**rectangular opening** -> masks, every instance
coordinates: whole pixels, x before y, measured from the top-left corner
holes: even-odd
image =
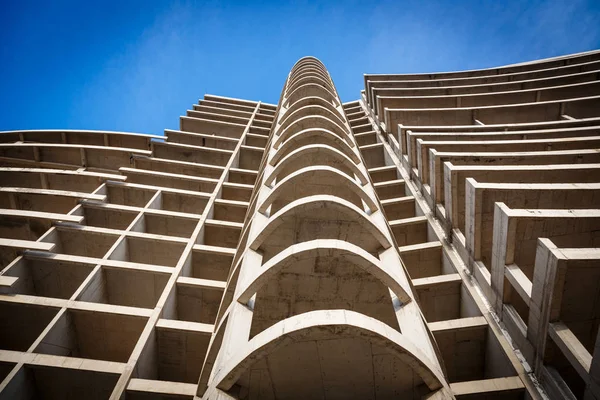
[[[139,220],[138,225],[134,230],[153,234],[186,238],[189,238],[192,234],[197,225],[199,220],[194,218],[184,218],[179,216],[154,214],[150,213],[145,213],[142,219]]]
[[[148,264],[171,267],[175,267],[185,247],[185,243],[159,240],[152,238],[142,238],[129,236],[124,239],[108,258],[114,260],[127,261],[137,263]]]
[[[219,220],[243,223],[248,208],[247,203],[229,202],[218,199],[214,204],[213,218]]]
[[[255,170],[259,170],[261,160],[263,155],[263,150],[259,148],[241,147],[240,151],[239,160],[239,168],[246,169]]]
[[[102,266],[92,278],[87,286],[82,292],[78,299],[82,301],[108,304],[144,308],[154,308],[163,291],[170,276],[169,274],[125,268],[118,268]]]
[[[233,261],[233,253],[221,248],[211,248],[208,246],[195,246],[192,252],[191,273],[191,277],[210,280],[226,281],[228,276],[229,270]]]
[[[26,352],[33,343],[56,315],[60,309],[50,307],[35,305],[0,301],[0,347],[5,350],[10,350]]]
[[[104,400],[109,398],[119,378],[120,374],[70,368],[29,365],[23,365],[3,391],[8,397],[18,399],[25,399],[42,398],[51,400],[72,399]]]
[[[228,182],[234,183],[238,183],[250,185],[254,185],[257,177],[257,171],[251,171],[231,168],[229,172],[228,178]]]
[[[177,319],[185,321],[213,324],[214,325],[224,289],[220,281],[207,281],[202,284],[188,283],[189,278],[180,278],[176,285],[177,303]]]
[[[71,262],[59,261],[49,258],[29,258],[25,256],[21,258],[6,271],[4,275],[9,276],[18,277],[18,279],[8,290],[12,293],[65,299],[69,299],[93,270],[96,265]]]
[[[152,189],[144,189],[119,185],[106,184],[106,189],[107,201],[110,203],[136,207],[144,207],[156,193],[156,191]]]
[[[35,352],[62,356],[93,359],[126,363],[147,322],[146,317],[94,311],[69,309],[64,312],[56,323],[49,331],[36,348]]]
[[[241,233],[241,227],[237,225],[232,225],[224,223],[219,223],[222,221],[212,220],[206,220],[204,227],[203,243],[207,245],[226,247],[234,249],[237,247]]]
[[[85,218],[85,225],[120,230],[126,230],[127,228],[135,218],[137,216],[137,212],[126,210],[121,210],[103,207],[95,207],[87,205],[83,205],[83,214]]]
[[[191,195],[192,194],[169,192],[163,191],[161,197],[161,207],[163,210],[187,213],[202,214],[206,206],[208,199],[207,197]]]
[[[81,229],[71,229],[63,227],[57,227],[41,241],[55,243],[56,247],[54,251],[56,253],[98,258],[102,258],[117,240],[119,236],[102,232],[97,232]]]
[[[249,202],[254,188],[252,185],[234,184],[226,182],[222,185],[221,194],[221,198],[227,200],[242,201]]]

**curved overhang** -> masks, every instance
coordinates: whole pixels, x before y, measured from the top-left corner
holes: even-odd
[[[300,70],[293,74],[289,76],[288,87],[289,87],[295,83],[299,80],[306,76],[317,76],[326,81],[331,83],[331,81],[328,75],[323,73],[320,69],[312,67],[308,67]]]
[[[273,148],[278,148],[280,144],[288,137],[302,130],[310,128],[324,128],[337,134],[347,142],[350,147],[354,147],[354,143],[350,138],[344,126],[341,126],[330,118],[319,115],[311,115],[299,118],[290,123],[286,128],[276,133],[276,138],[273,144]]]
[[[392,245],[384,233],[371,220],[364,211],[348,201],[332,195],[315,195],[296,200],[290,203],[271,216],[269,218],[249,247],[253,250],[258,250],[281,225],[287,223],[295,224],[295,219],[300,217],[306,219],[310,215],[314,215],[316,210],[327,210],[329,219],[323,218],[320,222],[324,225],[329,222],[338,224],[342,221],[348,221],[356,224],[362,228],[373,239],[371,243],[363,242],[364,238],[359,232],[352,232],[339,233],[337,239],[344,235],[349,242],[359,244],[366,246],[370,244],[377,243],[379,247],[386,249]],[[375,251],[376,247],[370,245],[368,251]],[[346,216],[347,220],[342,220],[340,215]],[[323,227],[322,231],[326,231]]]
[[[356,164],[360,163],[361,161],[360,157],[355,153],[345,140],[327,129],[319,128],[310,128],[301,131],[291,136],[280,145],[273,157],[274,160],[278,160],[282,158],[294,149],[300,148],[306,145],[314,145],[319,144],[331,146],[341,151],[347,156]]]
[[[324,70],[326,70],[325,66],[324,65],[318,58],[311,56],[307,56],[298,60],[292,67],[290,71],[291,72],[293,72],[304,66],[313,64]]]
[[[345,120],[345,114],[339,109],[332,105],[333,104],[319,96],[308,96],[299,100],[285,110],[285,113],[290,113],[302,107],[312,105],[319,105],[326,108],[333,113],[337,114],[342,122],[346,121]]]
[[[291,93],[297,88],[306,84],[312,83],[317,84],[322,86],[333,93],[335,90],[331,83],[324,79],[315,75],[310,76],[306,76],[298,79],[293,82],[289,86],[286,90],[287,93]]]
[[[288,95],[286,103],[284,105],[285,107],[289,107],[298,101],[305,97],[314,96],[318,96],[330,101],[337,106],[341,104],[340,103],[336,95],[324,87],[320,85],[310,83],[298,87],[292,92]]]
[[[293,123],[294,119],[298,119],[309,116],[316,115],[328,118],[340,125],[345,127],[345,122],[337,111],[330,104],[330,107],[326,107],[319,104],[311,104],[298,107],[297,105],[302,102],[297,102],[293,107],[287,110],[282,120],[277,129],[278,131],[282,131],[288,126]]]
[[[232,388],[244,373],[251,370],[252,366],[280,350],[295,343],[309,341],[317,341],[346,338],[364,340],[396,358],[407,366],[422,379],[430,391],[434,391],[443,387],[444,378],[442,372],[422,353],[420,349],[402,334],[380,321],[356,312],[344,310],[317,310],[294,316],[278,322],[257,335],[240,351],[235,352],[215,378],[219,389],[227,391]],[[350,365],[355,354],[351,351],[343,354]],[[316,391],[322,388],[323,382],[311,382],[305,384],[315,385]],[[288,374],[293,375],[295,370],[290,370]]]
[[[326,81],[331,82],[330,76],[327,70],[324,69],[313,63],[301,67],[297,70],[289,74],[287,83],[286,88],[288,88],[303,75],[307,74],[319,76]]]
[[[316,165],[312,159],[320,153],[326,153],[328,163],[323,165],[335,166],[340,165],[352,172],[360,181],[363,185],[367,183],[368,179],[355,163],[345,154],[339,150],[331,146],[323,144],[310,144],[296,149],[283,157],[283,153],[277,152],[269,163],[275,167],[268,176],[265,182],[266,185],[271,185],[273,182],[284,169],[294,162],[301,161],[310,165]]]
[[[380,260],[370,254],[360,247],[345,241],[334,239],[321,239],[295,244],[282,251],[264,264],[249,281],[248,285],[244,288],[238,299],[239,303],[246,304],[254,294],[258,292],[268,281],[285,269],[302,260],[324,257],[338,256],[343,258],[350,264],[355,265],[376,278],[384,285],[391,289],[404,304],[412,300],[399,283],[397,278],[386,271]]]
[[[282,196],[286,196],[293,195],[296,199],[320,194],[330,194],[320,191],[323,187],[335,189],[340,188],[345,188],[352,194],[360,201],[361,200],[366,204],[371,214],[379,209],[374,200],[352,179],[337,169],[329,166],[308,166],[298,170],[279,181],[259,207],[259,212],[264,214],[267,210],[276,200]],[[311,193],[315,190],[320,190],[318,193]],[[338,193],[339,197],[344,198]],[[316,185],[319,189],[315,189]],[[351,199],[344,199],[350,201]]]

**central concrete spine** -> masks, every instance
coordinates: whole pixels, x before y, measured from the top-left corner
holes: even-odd
[[[286,81],[232,267],[198,388],[198,395],[210,399],[322,399],[451,398],[435,343],[414,297],[410,281],[355,140],[335,87],[324,65],[317,58],[305,57],[295,64]]]

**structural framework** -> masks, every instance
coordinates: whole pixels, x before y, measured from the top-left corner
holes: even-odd
[[[343,104],[324,65],[314,57],[301,58],[291,69],[277,105],[209,95],[180,118],[180,130],[166,130],[164,136],[102,131],[0,131],[0,399],[372,399],[445,400],[600,399],[600,51],[490,69],[436,74],[366,75],[360,100]]]

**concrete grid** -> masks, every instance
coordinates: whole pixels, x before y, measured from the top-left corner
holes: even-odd
[[[342,104],[326,67],[312,56],[301,59],[292,67],[277,105],[208,95],[180,118],[180,130],[165,130],[165,136],[95,131],[17,131],[0,133],[0,398],[255,399],[489,399],[600,398],[597,344],[600,289],[600,173],[600,52],[590,52],[520,65],[450,73],[401,75],[366,75],[361,100]]]

